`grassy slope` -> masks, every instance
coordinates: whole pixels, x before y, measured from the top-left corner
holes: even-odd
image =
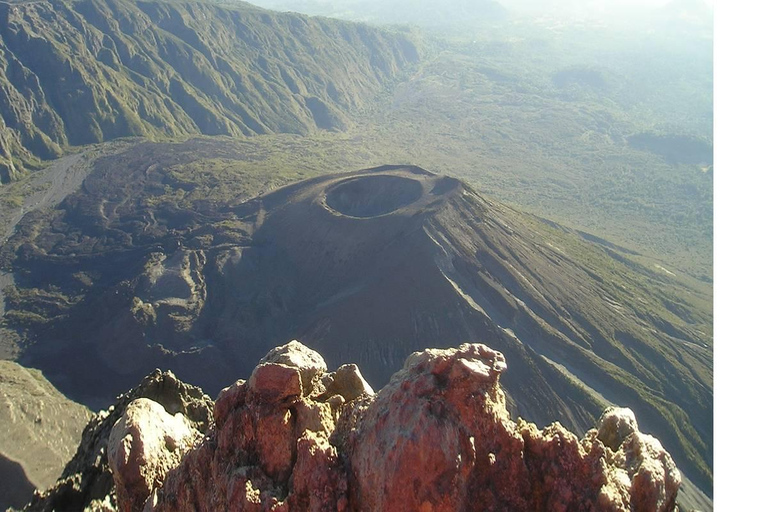
[[[463,25],[420,19],[422,26],[440,25],[428,56],[412,78],[375,104],[380,108],[369,112],[354,136],[369,138],[368,147],[378,146],[406,161],[467,178],[481,191],[546,217],[619,241],[709,282],[712,277],[712,19],[709,11],[671,5],[662,9],[639,10],[629,18],[593,15],[578,8],[573,17],[551,12],[529,17],[517,12],[509,17],[484,18],[481,28],[463,15]],[[288,3],[292,9],[333,14],[343,18],[387,22],[391,19],[363,2],[309,2]],[[398,12],[399,23],[411,21],[414,12]],[[451,11],[451,2],[442,2],[443,11]],[[416,9],[430,2],[415,2]]]

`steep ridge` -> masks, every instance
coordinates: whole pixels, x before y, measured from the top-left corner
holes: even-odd
[[[107,451],[110,435],[115,425],[121,418],[130,404],[136,400],[150,400],[170,414],[183,416],[187,425],[201,436],[207,431],[213,420],[213,401],[199,389],[178,380],[171,372],[156,370],[141,380],[140,384],[117,397],[107,410],[103,410],[92,416],[82,430],[81,440],[74,455],[67,463],[58,479],[47,488],[41,488],[24,507],[25,511],[36,512],[59,510],[97,510],[101,511],[116,510],[116,502],[114,478],[109,466]]]
[[[10,506],[20,507],[30,499],[35,488],[45,488],[53,484],[77,449],[82,429],[92,415],[87,408],[69,400],[53,387],[37,370],[25,368],[11,361],[0,361],[0,424],[3,430],[0,440],[0,511]]]
[[[56,211],[26,217],[2,256],[16,272],[18,287],[9,297],[7,320],[27,332],[32,342],[22,360],[43,369],[49,378],[73,397],[97,407],[159,365],[212,393],[250,370],[250,363],[282,339],[299,338],[325,354],[331,364],[354,361],[377,388],[383,385],[413,350],[481,341],[505,354],[510,369],[501,380],[511,397],[511,412],[541,424],[557,421],[578,432],[586,431],[606,404],[628,406],[638,412],[643,428],[660,438],[692,481],[707,490],[711,484],[712,436],[712,347],[706,326],[712,322],[699,291],[679,279],[641,266],[617,248],[593,244],[574,232],[486,200],[459,181],[414,167],[391,166],[306,180],[233,206],[201,201],[185,208],[161,198],[167,187],[183,187],[159,163],[136,165],[153,150],[162,155],[162,145],[144,147],[103,161],[85,181],[82,190],[66,199]]]
[[[240,2],[165,0],[62,0],[28,1],[0,1],[0,174],[5,181],[14,177],[29,154],[45,159],[60,156],[64,148],[130,136],[160,137],[199,134],[240,136],[275,132],[306,133],[318,130],[343,130],[348,123],[348,112],[367,104],[396,75],[419,58],[419,51],[407,33],[378,30],[361,24],[266,11]]]

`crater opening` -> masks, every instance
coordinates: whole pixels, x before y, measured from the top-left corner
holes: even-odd
[[[367,176],[346,180],[331,188],[326,194],[326,204],[331,208],[344,215],[355,217],[366,218],[385,215],[412,203],[420,198],[422,194],[422,186],[417,180],[397,176],[381,175],[379,176]]]

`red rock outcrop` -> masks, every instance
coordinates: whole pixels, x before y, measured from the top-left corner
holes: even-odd
[[[114,476],[118,509],[128,512],[140,512],[152,490],[162,484],[169,470],[177,466],[185,453],[204,436],[194,428],[181,412],[174,415],[168,414],[161,404],[146,398],[139,398],[130,403],[122,416],[112,428],[109,439],[108,452],[110,467]]]
[[[634,415],[627,409],[609,409],[581,441],[557,423],[542,430],[522,420],[511,421],[498,375],[507,368],[502,354],[479,344],[466,344],[456,349],[418,351],[378,394],[374,395],[356,368],[345,367],[329,375],[320,355],[295,342],[271,351],[254,370],[248,381],[239,381],[221,392],[214,408],[214,424],[208,433],[154,489],[143,510],[147,511],[216,510],[243,511],[559,511],[673,511],[681,477],[672,460],[657,440],[638,431]]]

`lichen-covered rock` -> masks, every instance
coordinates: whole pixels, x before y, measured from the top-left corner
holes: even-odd
[[[502,355],[481,345],[464,345],[458,350],[429,350],[409,356],[403,370],[397,373],[362,414],[351,435],[346,449],[352,474],[351,499],[353,509],[370,511],[397,510],[418,510],[449,511],[463,509],[470,500],[470,492],[479,456],[486,455],[483,427],[488,427],[489,438],[495,440],[492,423],[504,414],[504,400],[498,382],[498,375],[506,366]]]
[[[637,432],[637,424],[630,410],[607,411],[601,424],[603,437],[620,443],[621,450],[616,452],[602,442],[593,428],[582,441],[557,423],[542,430],[522,420],[513,425],[508,415],[497,376],[507,368],[503,356],[482,345],[462,345],[459,349],[429,350],[411,355],[404,367],[373,400],[348,407],[339,422],[350,433],[334,435],[339,438],[342,452],[349,460],[351,509],[370,511],[442,510],[609,511],[670,511],[679,485],[679,473],[657,441],[646,444]],[[643,468],[639,476],[635,466]]]
[[[653,437],[636,431],[626,438],[620,448],[619,454],[613,461],[618,465],[623,465],[631,481],[631,502],[634,510],[649,510],[670,511],[675,509],[675,499],[681,483],[681,476],[669,454],[663,448],[659,441]]]
[[[220,393],[214,409],[215,425],[204,442],[192,451],[168,477],[163,485],[146,504],[148,510],[227,510],[231,511],[282,510],[336,510],[336,503],[346,501],[346,478],[336,450],[329,442],[335,423],[331,405],[308,396],[319,384],[328,367],[320,355],[295,341],[271,351],[261,360],[247,381],[239,381]],[[201,488],[189,483],[200,482]]]
[[[347,485],[347,476],[337,452],[336,448],[329,443],[327,437],[308,430],[297,441],[297,460],[292,472],[290,485],[291,492],[288,499],[290,510],[316,512],[334,512],[348,510]]]
[[[587,433],[587,437],[596,436],[612,453],[609,457],[612,463],[611,469],[617,481],[615,488],[623,487],[622,492],[630,497],[632,510],[647,510],[670,511],[675,509],[675,500],[681,484],[681,475],[671,457],[658,440],[651,436],[640,432],[633,411],[626,408],[607,408],[599,419],[597,434],[594,430]]]
[[[168,471],[178,465],[183,454],[204,436],[192,427],[189,421],[180,413],[173,415],[168,414],[162,405],[149,399],[139,398],[130,403],[122,416],[114,425],[110,434],[108,448],[108,457],[115,484],[118,505],[120,510],[134,512],[141,511],[147,498],[154,489],[161,486]]]
[[[336,371],[326,375],[322,381],[325,388],[324,396],[331,397],[335,395],[340,396],[347,402],[351,401],[361,396],[373,396],[375,392],[364,378],[356,364],[346,364],[339,367]]]
[[[296,400],[302,397],[304,387],[302,383],[301,375],[297,369],[283,364],[267,363],[263,363],[258,365],[254,370],[249,380],[249,385],[250,397],[256,400],[266,403],[275,403],[284,400]]]

